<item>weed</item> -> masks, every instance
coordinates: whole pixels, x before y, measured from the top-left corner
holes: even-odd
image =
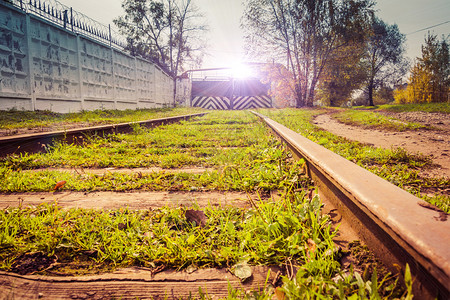
[[[293,278],[283,277],[284,284],[281,290],[288,299],[394,299],[412,299],[412,286],[411,277],[408,264],[405,271],[405,287],[400,287],[398,281],[389,273],[380,279],[375,268],[370,277],[366,279],[351,267],[349,273],[331,272],[328,274],[318,271],[328,267],[333,263],[325,260],[319,261],[312,261],[305,265],[301,266]]]
[[[288,197],[281,202],[259,202],[257,208],[244,211],[240,209],[221,209],[211,206],[203,210],[208,219],[203,227],[195,227],[185,219],[183,209],[165,208],[149,211],[133,211],[126,209],[114,211],[104,211],[80,209],[62,210],[55,204],[44,204],[34,208],[19,208],[0,210],[0,242],[2,269],[10,270],[12,261],[29,252],[41,252],[49,257],[55,255],[64,262],[82,259],[87,251],[91,251],[91,263],[104,263],[115,266],[141,265],[150,267],[155,263],[175,268],[184,268],[190,265],[201,267],[231,267],[244,257],[249,264],[282,265],[288,259],[294,259],[300,262],[308,260],[306,243],[308,239],[314,240],[320,252],[335,248],[330,240],[335,234],[330,230],[328,217],[321,215],[321,201],[316,197],[312,201],[304,193]]]

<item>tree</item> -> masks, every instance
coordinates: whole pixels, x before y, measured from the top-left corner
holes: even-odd
[[[422,58],[418,58],[418,62],[425,70],[429,74],[430,80],[430,89],[426,92],[428,92],[432,102],[442,102],[447,100],[448,94],[448,90],[450,86],[450,76],[449,53],[448,43],[444,37],[441,42],[438,41],[437,36],[429,34],[428,35],[425,40],[425,44],[422,48]]]
[[[318,95],[322,105],[339,106],[348,101],[351,97],[353,92],[361,87],[365,79],[365,70],[361,62],[364,52],[365,45],[363,41],[358,43],[353,43],[336,51],[325,66],[324,70],[319,82],[318,91]]]
[[[135,55],[139,55],[150,59],[162,65],[174,77],[174,96],[176,93],[176,76],[184,70],[185,65],[189,60],[196,61],[201,57],[201,51],[204,47],[204,42],[201,33],[207,30],[207,26],[203,22],[203,16],[192,2],[192,0],[124,0],[122,6],[125,11],[125,15],[115,19],[114,22],[122,33],[127,37],[128,49]]]
[[[334,52],[345,46],[352,40],[362,39],[364,35],[364,28],[372,12],[371,7],[374,3],[370,0],[249,0],[246,5],[242,25],[246,32],[245,38],[248,49],[256,55],[269,57],[280,63],[286,61],[286,65],[294,77],[295,87],[296,106],[311,106],[313,103],[317,84],[323,72],[325,66]]]
[[[397,25],[388,25],[380,19],[374,16],[371,26],[371,32],[367,44],[365,61],[367,66],[367,77],[366,88],[368,95],[368,104],[373,106],[373,93],[375,89],[386,84],[387,82],[398,79],[406,73],[408,65],[408,61],[403,58],[404,49],[405,36],[399,32]]]
[[[450,86],[450,75],[449,52],[448,44],[445,37],[440,43],[435,35],[428,34],[425,39],[425,43],[422,47],[422,57],[417,58],[416,62],[412,68],[411,73],[408,79],[408,87],[403,93],[397,92],[396,102],[418,103],[429,102],[443,102],[448,101],[449,90]]]
[[[291,102],[295,101],[295,81],[292,73],[282,64],[274,64],[266,64],[263,68],[262,72],[264,75],[262,82],[264,84],[270,84],[270,88],[269,93],[273,100],[274,107],[280,108],[287,107],[291,106]]]

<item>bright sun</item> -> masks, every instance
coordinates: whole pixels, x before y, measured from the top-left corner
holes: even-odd
[[[231,71],[233,78],[242,79],[248,78],[253,76],[254,74],[253,70],[248,65],[242,64],[235,64],[231,69]]]

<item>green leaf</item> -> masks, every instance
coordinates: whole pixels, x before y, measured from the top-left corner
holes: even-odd
[[[194,244],[196,240],[196,236],[193,234],[191,235],[189,235],[189,236],[186,242],[187,242],[188,245],[192,245]]]
[[[244,281],[252,276],[252,271],[251,267],[246,263],[248,262],[240,262],[233,266],[234,270],[234,275]]]
[[[411,300],[413,299],[412,286],[412,278],[410,270],[409,264],[406,264],[405,272],[404,277],[405,284],[407,289],[407,294],[405,298],[407,300]]]

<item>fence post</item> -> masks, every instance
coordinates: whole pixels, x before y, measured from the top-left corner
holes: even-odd
[[[83,67],[81,55],[81,39],[79,35],[76,35],[76,39],[77,59],[78,79],[79,87],[78,89],[79,95],[81,102],[81,106],[82,110],[85,110],[85,102],[84,98],[85,98],[83,83],[83,75],[82,77]]]
[[[68,23],[68,17],[67,12],[69,11],[65,10],[64,9],[63,19],[64,25],[64,29],[66,29],[66,23]]]
[[[109,33],[109,37],[110,47],[112,47],[112,37],[111,30],[111,26],[112,25],[108,24]]]
[[[73,22],[74,24],[73,19],[73,10],[71,6],[70,9],[70,15],[71,13],[70,20],[71,28],[72,32],[74,31],[73,26]]]
[[[157,84],[158,80],[158,72],[159,70],[155,63],[153,63],[154,69],[153,67],[154,72],[153,89],[153,95],[155,103],[155,105],[156,105],[160,104],[158,92],[158,88]]]
[[[112,78],[111,76],[112,81],[113,93],[114,107],[116,110],[117,106],[117,94],[116,87],[117,85],[115,73],[114,56],[114,50],[111,46],[110,48],[111,56],[111,72]]]
[[[32,41],[31,40],[31,26],[30,15],[29,15],[24,12],[25,20],[25,38],[27,50],[28,69],[29,69],[28,73],[29,89],[31,103],[31,107],[32,111],[36,111],[36,105],[35,84],[34,73],[33,60],[31,48]]]
[[[134,60],[134,95],[137,103],[136,106],[138,109],[140,105],[140,95],[138,81],[138,67],[137,60],[136,56],[133,56]]]
[[[117,82],[115,74],[114,55],[114,50],[112,46],[111,26],[108,23],[109,27],[109,36],[110,44],[111,60],[111,64],[112,80],[113,92],[114,108],[116,109],[118,108],[117,99],[118,101],[117,92],[116,85],[117,87]]]

